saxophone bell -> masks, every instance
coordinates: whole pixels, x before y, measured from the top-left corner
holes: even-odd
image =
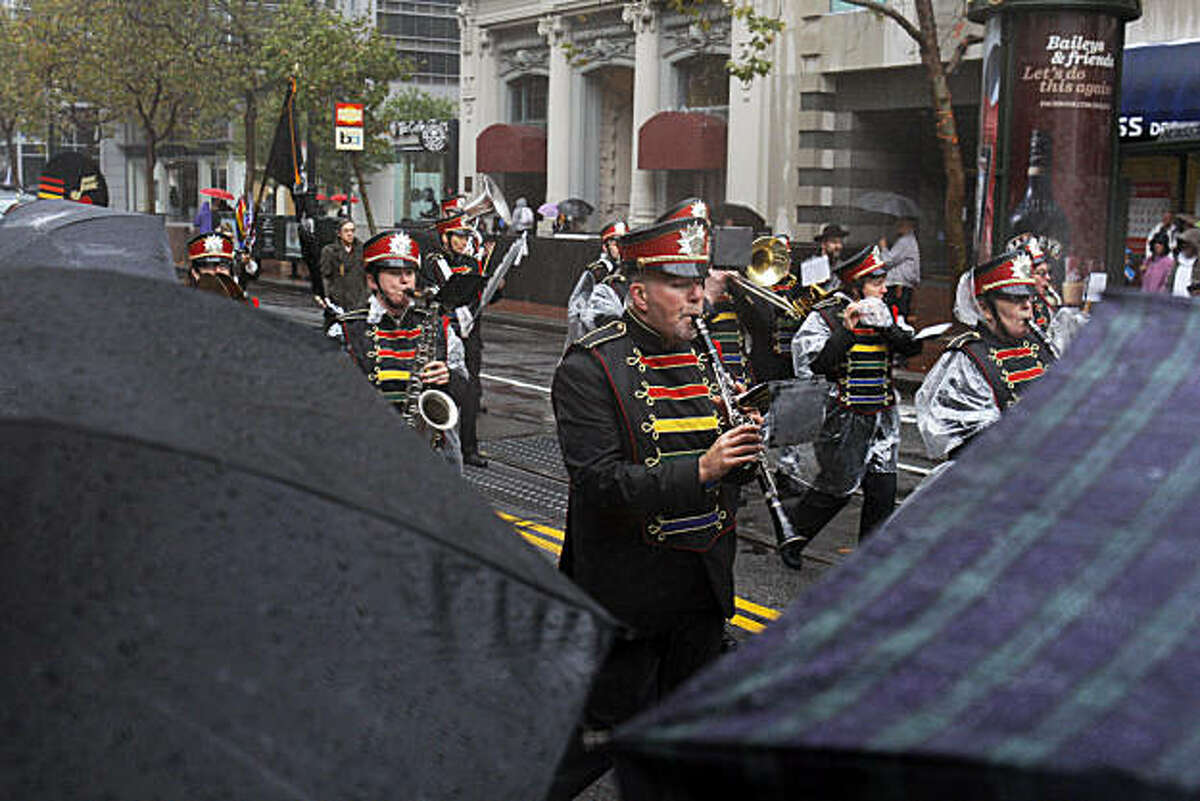
[[[425,389],[419,395],[417,401],[417,409],[423,423],[428,428],[438,431],[445,431],[453,428],[458,424],[459,412],[456,402],[446,393],[436,389]]]

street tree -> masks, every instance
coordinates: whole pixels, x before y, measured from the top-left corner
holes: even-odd
[[[397,52],[393,43],[377,31],[368,16],[349,18],[329,10],[311,8],[301,0],[284,0],[309,9],[311,16],[288,14],[283,16],[268,42],[265,56],[286,60],[290,55],[297,84],[297,108],[307,111],[309,146],[325,153],[334,152],[332,110],[336,102],[362,103],[364,107],[364,151],[351,151],[346,160],[326,159],[322,162],[323,176],[309,174],[310,182],[322,177],[332,177],[336,183],[349,186],[351,174],[359,189],[370,229],[374,234],[376,226],[364,175],[392,162],[393,156],[389,127],[392,120],[386,107],[391,84],[411,76],[411,67]]]
[[[911,20],[895,6],[876,0],[844,0],[850,4],[858,6],[893,20],[916,44],[927,75],[934,108],[935,132],[940,148],[946,184],[944,211],[948,262],[957,274],[966,269],[966,238],[963,216],[965,205],[965,173],[948,78],[957,70],[970,46],[981,41],[981,37],[967,33],[963,22],[956,26],[951,37],[952,51],[947,59],[944,55],[932,0],[914,0],[916,21]],[[669,7],[697,18],[703,24],[705,7],[719,3],[745,24],[749,37],[728,65],[730,73],[744,82],[768,73],[772,65],[768,50],[783,27],[781,19],[757,12],[751,0],[668,0]]]
[[[21,166],[19,162],[16,135],[18,131],[31,125],[34,118],[34,103],[29,102],[37,95],[30,90],[37,85],[29,60],[25,58],[26,46],[32,43],[27,17],[15,10],[0,10],[0,133],[4,140],[11,179],[18,184],[22,183]]]
[[[69,63],[56,62],[47,80],[72,108],[81,103],[100,111],[99,121],[131,119],[138,125],[145,148],[145,211],[156,212],[156,170],[159,147],[170,138],[194,132],[217,116],[216,88],[196,72],[193,52],[170,46],[163,33],[181,24],[187,24],[186,40],[198,45],[215,34],[205,14],[187,0],[140,0],[135,4],[118,0],[31,0],[30,11],[36,22],[57,32],[63,38],[53,39],[58,50],[69,54]]]
[[[845,2],[862,7],[892,20],[916,43],[928,80],[934,107],[935,133],[940,148],[946,183],[944,211],[948,263],[957,274],[966,269],[966,238],[963,214],[965,207],[965,174],[956,121],[948,79],[958,68],[968,48],[982,39],[977,35],[959,33],[966,28],[962,24],[955,32],[956,40],[949,58],[944,57],[932,0],[914,0],[916,22],[912,21],[894,6],[872,0],[845,0]]]

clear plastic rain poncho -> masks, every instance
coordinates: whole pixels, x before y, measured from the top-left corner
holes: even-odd
[[[828,495],[845,496],[856,490],[867,472],[896,473],[900,438],[899,416],[896,405],[875,414],[859,414],[843,407],[837,403],[837,385],[814,375],[810,365],[824,347],[832,332],[820,313],[812,312],[794,335],[791,346],[797,381],[828,383],[823,422],[815,442],[785,446],[779,454],[778,468],[795,481]],[[876,323],[881,326],[892,323],[884,305],[884,315]]]
[[[915,396],[918,429],[930,458],[945,458],[955,449],[998,420],[1001,414],[993,392],[985,377],[967,355],[960,350],[947,350],[927,375]],[[1088,315],[1080,309],[1067,307],[1057,310],[1044,336],[1056,357],[1061,355],[1071,340],[1087,321]],[[954,314],[959,321],[971,327],[977,326],[984,316],[974,293],[973,273],[969,271],[960,278],[956,291]]]
[[[602,322],[620,317],[624,311],[624,301],[617,291],[607,283],[597,283],[591,269],[585,269],[576,284],[569,298],[567,306],[568,319],[566,340],[563,351],[578,339],[596,328]]]
[[[992,390],[985,377],[965,352],[955,349],[946,351],[927,374],[915,397],[917,425],[930,458],[942,458],[1000,418],[1001,413]],[[961,276],[956,289],[954,315],[960,322],[971,327],[977,326],[984,316],[974,293],[974,276],[971,270]]]

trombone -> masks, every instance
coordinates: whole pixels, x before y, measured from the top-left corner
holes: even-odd
[[[762,236],[753,241],[751,251],[751,262],[739,272],[730,275],[729,279],[750,298],[759,300],[772,306],[793,319],[804,319],[816,301],[826,294],[817,287],[808,288],[808,298],[795,300],[782,297],[770,288],[791,274],[791,261],[787,245],[780,237]]]

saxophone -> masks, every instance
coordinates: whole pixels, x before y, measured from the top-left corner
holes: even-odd
[[[457,425],[459,414],[458,407],[450,396],[441,390],[425,387],[420,376],[426,365],[435,358],[439,320],[438,306],[430,302],[427,295],[415,296],[410,309],[421,328],[421,335],[418,341],[404,398],[400,406],[401,417],[407,425],[417,431],[429,432],[433,448],[440,448],[444,442],[444,432]]]

